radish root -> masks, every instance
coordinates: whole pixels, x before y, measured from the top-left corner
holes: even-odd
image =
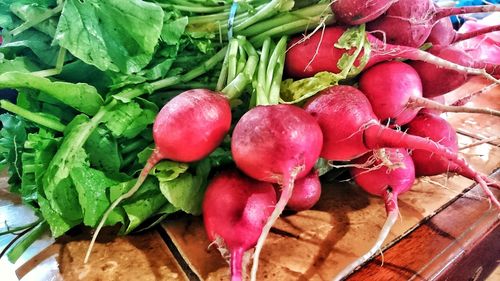
[[[388,189],[384,195],[384,199],[386,206],[387,213],[387,217],[385,222],[375,243],[370,250],[350,264],[334,277],[333,280],[337,281],[341,280],[367,261],[373,256],[380,250],[390,231],[397,220],[399,215],[397,203],[397,195],[392,193]]]

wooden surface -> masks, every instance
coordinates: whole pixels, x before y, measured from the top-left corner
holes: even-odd
[[[474,182],[459,176],[442,176],[418,179],[411,191],[400,197],[401,219],[397,222],[384,245],[384,264],[379,256],[350,276],[348,280],[465,280],[475,276],[482,280],[493,268],[499,259],[499,222],[497,210],[491,210],[480,188],[470,189]],[[118,280],[229,280],[229,269],[226,261],[222,259],[217,249],[209,243],[204,232],[200,217],[178,216],[168,220],[158,229],[125,237],[116,237],[109,233],[102,236],[92,256],[92,262],[86,265],[82,262],[89,239],[88,234],[67,235],[54,244],[48,235],[33,245],[26,254],[13,266],[4,258],[0,260],[1,280]],[[296,213],[287,212],[274,226],[262,252],[259,275],[259,280],[329,280],[342,268],[369,248],[375,239],[385,219],[385,211],[380,199],[368,195],[350,182],[324,182],[322,199],[312,210]],[[460,147],[500,134],[500,123],[496,117],[485,115],[459,114],[446,114],[450,121],[459,132]],[[491,173],[500,166],[500,148],[496,140],[460,151],[473,167],[484,173]],[[0,229],[4,229],[6,220],[10,226],[20,225],[35,219],[30,211],[21,205],[17,198],[0,189]],[[476,97],[470,105],[486,105],[500,110],[500,91],[498,87],[487,95]],[[483,79],[474,79],[457,92],[453,98],[487,85]],[[0,240],[0,249],[4,247],[14,236],[2,236]],[[0,187],[7,187],[3,177]],[[495,177],[500,180],[498,172]]]

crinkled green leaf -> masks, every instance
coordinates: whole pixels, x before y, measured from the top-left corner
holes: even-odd
[[[337,85],[340,80],[345,78],[339,75],[329,72],[320,72],[311,77],[310,77],[294,81],[291,79],[283,80],[280,89],[281,103],[286,103],[290,104],[297,103],[302,101],[313,96],[319,92],[333,85]]]
[[[180,18],[166,21],[164,24],[161,34],[161,38],[165,43],[170,45],[174,45],[178,44],[179,40],[183,34],[185,30],[188,23],[188,17],[182,17]]]
[[[66,0],[58,25],[55,37],[55,41],[68,50],[75,56],[87,63],[93,65],[102,70],[119,71],[125,73],[131,73],[138,72],[150,62],[161,33],[163,25],[163,11],[158,5],[140,0]]]
[[[164,160],[159,163],[151,170],[150,174],[155,176],[160,182],[163,182],[173,180],[177,178],[182,174],[186,172],[189,167],[189,165],[185,163],[174,162],[172,161]]]
[[[103,103],[103,100],[95,88],[87,84],[81,83],[76,84],[65,82],[54,81],[28,73],[14,72],[8,72],[0,75],[0,88],[31,89],[38,90],[84,113],[91,115],[95,114]]]
[[[98,127],[90,136],[84,146],[89,158],[90,164],[94,167],[111,175],[118,174],[121,166],[121,159],[116,138],[112,136],[110,132],[104,128]]]
[[[147,126],[153,123],[158,111],[158,109],[156,105],[143,99],[138,98],[133,101],[125,103],[119,103],[106,117],[103,121],[115,136],[122,136],[128,138],[132,138],[138,135],[147,128]]]
[[[207,179],[211,168],[209,159],[206,158],[196,164],[196,172],[194,175],[189,173],[184,173],[172,180],[160,181],[160,189],[162,193],[173,206],[187,213],[195,215],[201,214],[201,206],[207,183]]]
[[[66,233],[68,230],[82,222],[81,220],[71,220],[63,217],[57,212],[52,209],[50,204],[48,200],[41,196],[37,199],[40,206],[40,210],[44,219],[46,220],[50,227],[53,236],[56,238]]]
[[[107,177],[106,174],[100,171],[89,167],[85,165],[80,165],[82,166],[73,167],[69,173],[78,193],[78,197],[83,213],[83,221],[85,225],[93,227],[97,226],[103,214],[111,204],[106,191],[112,186],[118,184],[118,182]]]
[[[15,59],[11,60],[6,60],[0,61],[0,74],[7,72],[13,72],[11,71],[22,72],[30,72],[39,70],[39,67],[35,65],[32,61],[25,57],[16,57]]]
[[[365,24],[352,27],[346,30],[334,45],[336,48],[348,50],[354,49],[354,52],[345,52],[337,62],[337,66],[341,71],[340,75],[346,78],[349,76],[353,77],[359,74],[365,67],[369,59],[371,48],[365,30]],[[356,66],[355,64],[357,60],[359,61]]]
[[[27,136],[27,125],[23,119],[8,113],[0,114],[0,120],[2,127],[0,131],[0,169],[8,167],[10,190],[19,194],[21,175],[22,177],[22,165],[21,160],[23,149]]]

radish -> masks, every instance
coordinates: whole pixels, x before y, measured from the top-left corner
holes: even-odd
[[[324,29],[324,32],[318,32],[306,38],[299,36],[290,40],[288,50],[285,61],[285,71],[290,77],[297,78],[313,77],[318,72],[326,71],[334,73],[340,73],[338,62],[342,61],[341,58],[347,54],[351,55],[358,50],[354,47],[348,50],[335,46],[348,29],[338,26],[331,26]],[[370,34],[366,34],[371,47],[369,58],[365,67],[366,68],[380,62],[398,58],[425,61],[447,69],[451,69],[470,74],[482,75],[495,82],[498,81],[482,69],[475,69],[455,64],[437,57],[427,52],[417,49],[409,47],[386,44]],[[361,58],[365,55],[362,49],[357,59],[355,67],[359,67]]]
[[[435,23],[441,19],[453,15],[472,13],[485,13],[489,12],[500,11],[500,6],[496,5],[469,6],[459,7],[448,7],[440,8],[435,6],[432,0],[399,0],[391,6],[384,15],[367,24],[367,30],[372,31],[376,31],[376,36],[388,43],[414,47],[420,47],[428,38]]]
[[[111,212],[119,203],[133,195],[140,187],[153,167],[163,159],[167,159],[182,162],[192,162],[200,160],[212,152],[220,143],[229,130],[231,123],[231,109],[228,99],[219,93],[204,89],[192,89],[184,92],[176,96],[163,106],[156,118],[153,125],[153,137],[156,147],[143,168],[134,186],[126,193],[117,198],[110,206],[104,214],[94,234],[84,261],[87,262],[94,243],[100,230]]]
[[[332,1],[331,6],[332,11],[340,22],[351,25],[357,25],[365,23],[373,20],[377,18],[385,12],[392,4],[399,0],[374,0],[370,1],[360,0],[335,0],[337,1]]]
[[[427,37],[427,42],[431,43],[434,45],[447,46],[455,43],[482,35],[488,33],[500,30],[500,25],[488,26],[484,27],[471,31],[462,33],[455,31],[452,23],[450,18],[446,17],[436,22],[432,29],[428,38]]]
[[[243,257],[246,251],[254,247],[261,233],[263,227],[274,208],[276,201],[276,194],[272,184],[255,180],[248,177],[236,171],[224,171],[214,177],[207,188],[203,201],[203,217],[205,230],[210,241],[217,243],[221,252],[229,250],[230,257],[231,281],[237,281],[242,280]]]
[[[292,194],[295,180],[306,176],[318,160],[322,145],[323,137],[320,127],[315,120],[301,108],[290,105],[281,104],[279,105],[257,106],[245,113],[235,126],[231,142],[231,148],[234,161],[239,169],[253,178],[263,181],[281,184],[282,192],[274,210],[263,229],[256,246],[251,274],[251,279],[255,280],[257,271],[260,252],[270,229],[284,209]]]
[[[294,188],[291,196],[287,204],[288,208],[295,211],[302,211],[307,210],[311,208],[319,201],[321,194],[321,183],[319,177],[318,171],[312,170],[309,174],[302,178],[296,180],[294,184]]]
[[[416,118],[411,121],[407,126],[407,133],[413,135],[418,136],[432,140],[446,147],[455,153],[458,153],[458,138],[455,130],[449,122],[437,115],[425,113],[419,113]],[[417,176],[432,176],[450,172],[458,174],[475,181],[476,173],[468,169],[464,169],[460,166],[453,162],[451,162],[446,158],[421,149],[414,149],[411,156],[415,165],[415,171]],[[484,177],[487,182],[493,185],[497,185],[485,177]],[[428,164],[432,162],[432,166]]]
[[[421,108],[428,108],[433,110],[458,112],[481,113],[490,114],[500,116],[500,112],[492,109],[475,108],[456,106],[445,106],[431,100],[422,97],[422,84],[418,73],[409,65],[405,63],[397,61],[389,61],[380,63],[364,71],[361,75],[359,82],[359,88],[367,97],[370,102],[374,113],[383,124],[395,124],[401,126],[411,121],[417,114]]]
[[[349,161],[371,150],[386,147],[391,148],[422,149],[446,158],[471,175],[482,187],[496,206],[500,209],[500,204],[490,191],[485,181],[492,182],[486,177],[478,173],[471,168],[466,161],[450,149],[431,140],[411,135],[382,126],[375,115],[366,96],[359,90],[351,86],[334,86],[324,90],[305,105],[305,110],[317,120],[323,132],[323,147],[320,156],[328,160],[343,161]],[[343,120],[339,124],[337,120]]]
[[[433,97],[445,94],[461,86],[467,81],[468,77],[466,73],[454,70],[437,67],[433,64],[422,61],[413,61],[409,63],[418,73],[421,79],[424,97]],[[494,74],[500,74],[500,68],[499,66],[475,60],[473,57],[462,50],[452,46],[435,46],[428,50],[431,54],[451,62],[468,67],[483,68],[489,73]]]
[[[352,176],[357,185],[369,193],[383,198],[387,215],[386,221],[383,226],[376,241],[370,250],[343,269],[333,280],[339,280],[353,271],[357,267],[361,265],[379,251],[382,245],[396,221],[398,217],[399,212],[397,199],[399,195],[411,189],[415,179],[415,171],[412,159],[406,149],[388,148],[384,148],[365,155],[352,161],[357,165],[349,169]]]

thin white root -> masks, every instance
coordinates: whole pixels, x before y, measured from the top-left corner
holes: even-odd
[[[398,216],[398,210],[392,210],[394,211],[388,212],[386,221],[375,243],[371,249],[362,256],[347,266],[332,279],[333,281],[337,281],[341,280],[367,261],[378,252],[381,248],[383,243],[387,237],[392,227],[397,220]]]
[[[294,181],[296,176],[301,170],[294,170],[289,178],[285,178],[283,183],[284,187],[281,196],[278,201],[273,212],[267,221],[263,228],[256,245],[255,250],[253,257],[252,266],[250,276],[250,281],[257,281],[257,276],[258,266],[260,254],[268,234],[271,228],[279,217],[285,208],[292,194],[294,186]]]

